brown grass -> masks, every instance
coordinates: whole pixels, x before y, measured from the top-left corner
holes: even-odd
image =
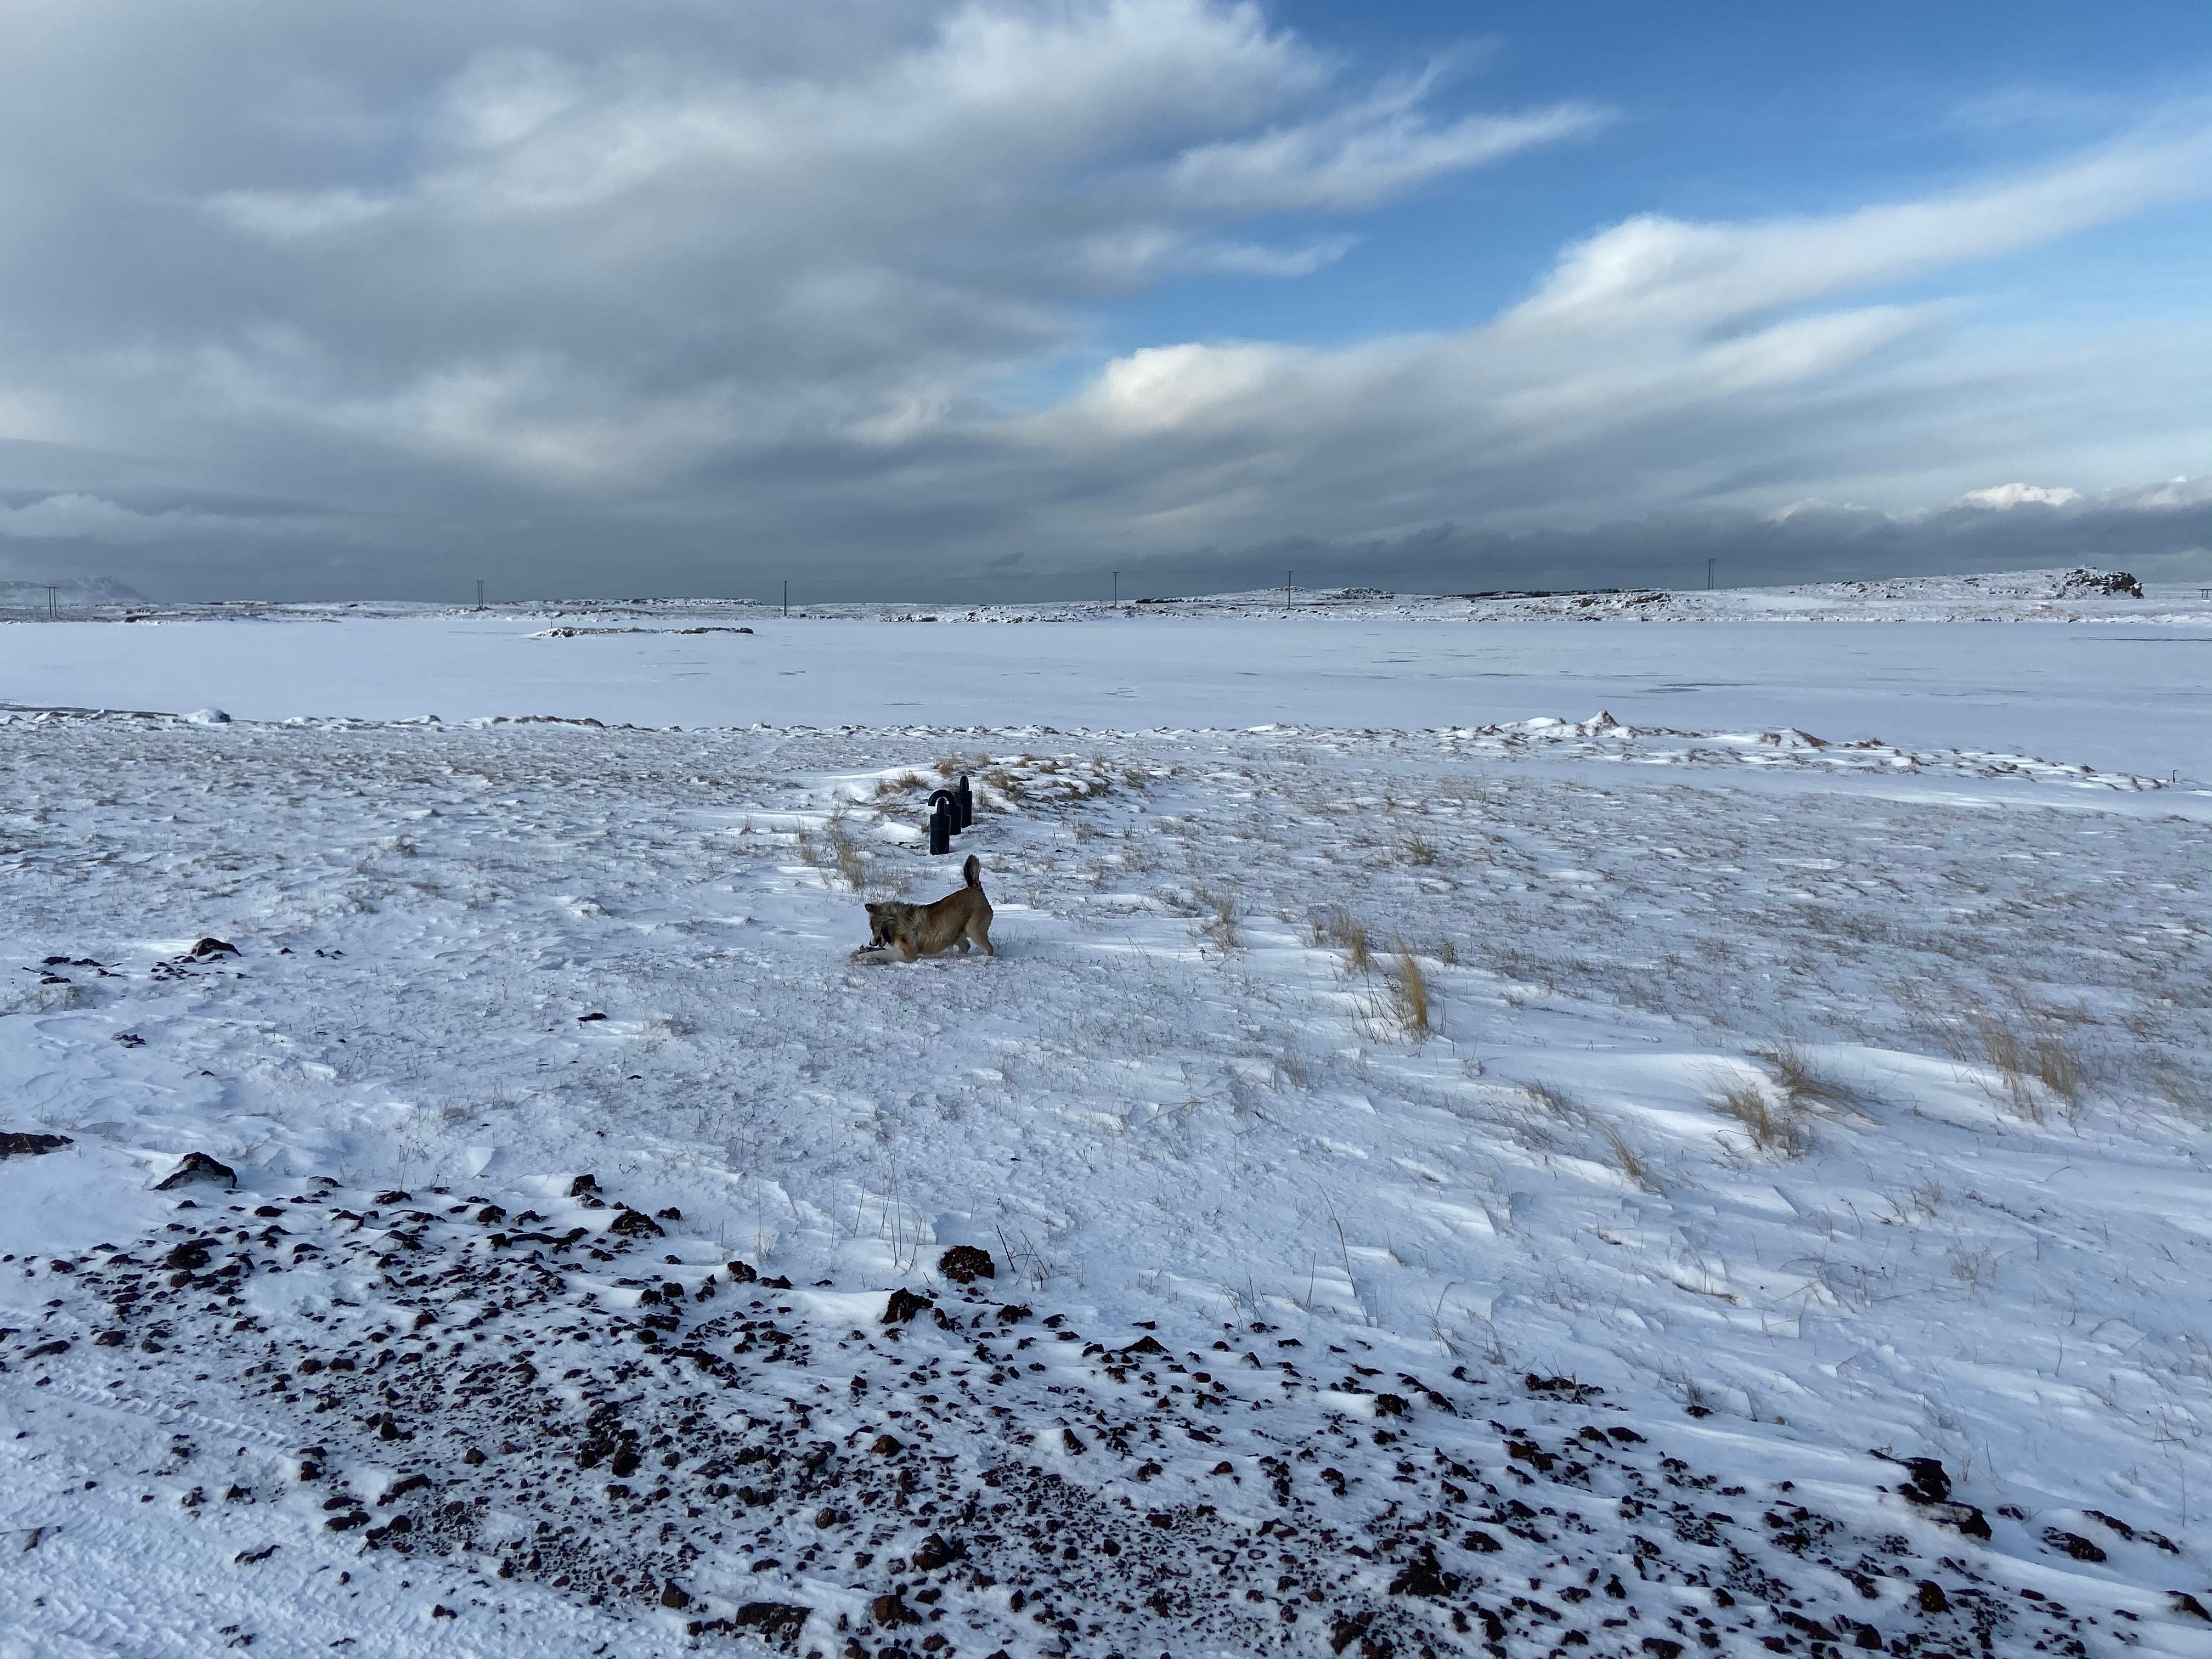
[[[1820,1069],[1804,1048],[1795,1041],[1788,1040],[1751,1052],[1770,1069],[1776,1087],[1790,1107],[1801,1112],[1856,1110],[1860,1099],[1850,1085]]]
[[[1312,922],[1315,942],[1338,950],[1345,956],[1346,970],[1364,975],[1371,972],[1375,964],[1371,937],[1364,922],[1340,909],[1323,913]]]
[[[2046,1119],[2046,1102],[2056,1099],[2069,1119],[2079,1113],[2088,1084],[2088,1068],[2078,1049],[2055,1022],[2022,1007],[2010,1015],[1986,1007],[1978,1007],[1968,1012],[1960,1058],[1983,1062],[1996,1073],[2002,1099],[2017,1116],[2039,1124]]]
[[[1643,1189],[1656,1194],[1663,1192],[1640,1152],[1613,1122],[1592,1113],[1590,1121],[1606,1143],[1614,1162],[1632,1182]]]
[[[1811,1147],[1813,1139],[1808,1115],[1785,1095],[1778,1101],[1771,1101],[1765,1090],[1754,1079],[1728,1079],[1719,1082],[1707,1098],[1708,1105],[1743,1127],[1758,1149],[1778,1157],[1798,1158]]]
[[[1395,946],[1385,976],[1392,1012],[1399,1025],[1411,1036],[1422,1038],[1430,1035],[1433,1030],[1430,992],[1425,973],[1412,950],[1401,940]]]

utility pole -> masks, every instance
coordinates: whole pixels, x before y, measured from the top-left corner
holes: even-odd
[[[1117,569],[1113,572],[1113,583],[1114,602],[1115,606],[1118,609],[1118,580],[1119,573]]]
[[[480,612],[484,609],[484,580],[479,578],[477,581],[477,591],[476,610]]]
[[[58,620],[58,589],[55,584],[46,584],[49,605],[49,620]]]
[[[784,617],[788,618],[788,579],[784,579],[782,585],[782,614]]]
[[[1292,589],[1294,571],[1286,571],[1285,589],[1285,609],[1287,613],[1292,607]]]
[[[1707,562],[1707,579],[1705,586],[1709,592],[1716,588],[1716,577],[1717,558],[1709,557]]]

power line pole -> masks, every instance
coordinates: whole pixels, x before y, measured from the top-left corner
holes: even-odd
[[[782,614],[784,617],[788,618],[788,579],[784,579],[782,585]]]
[[[1709,592],[1716,588],[1716,577],[1717,558],[1709,557],[1707,562],[1707,579],[1705,586]]]
[[[483,579],[478,579],[476,583],[477,590],[476,610],[480,612],[484,609],[484,591],[485,584]]]
[[[49,620],[58,620],[58,616],[57,585],[46,584],[49,605]]]
[[[1294,571],[1286,571],[1285,591],[1285,609],[1287,613],[1292,607],[1292,591]]]
[[[1115,606],[1118,609],[1118,580],[1119,572],[1116,568],[1113,573],[1113,583],[1114,602]]]

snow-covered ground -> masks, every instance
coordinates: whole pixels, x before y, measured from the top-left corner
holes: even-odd
[[[755,635],[572,635],[519,616],[5,629],[0,697],[56,709],[0,721],[0,1131],[69,1137],[0,1163],[0,1654],[412,1653],[1222,1654],[2212,1653],[2212,1222],[2208,760],[2191,628],[1648,629],[1184,617],[945,631],[724,615]],[[999,955],[860,967],[864,896],[934,897],[981,857]],[[980,810],[949,860],[926,854],[922,800],[964,769]],[[954,1245],[988,1252],[995,1277],[960,1285],[940,1265]],[[236,1177],[161,1189],[192,1152]]]

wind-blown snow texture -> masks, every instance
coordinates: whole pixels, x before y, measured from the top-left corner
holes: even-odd
[[[1430,730],[636,729],[554,722],[277,724],[59,712],[0,722],[0,858],[11,985],[0,991],[0,1131],[68,1139],[0,1143],[0,1654],[395,1653],[1176,1654],[2209,1653],[2212,1228],[2203,1218],[2212,1030],[2201,789],[2043,757],[1553,720]],[[1001,956],[861,968],[862,896],[934,896],[981,856]],[[922,799],[963,769],[979,782],[978,820],[942,861],[921,850]],[[951,1246],[988,1251],[996,1276],[956,1285],[939,1267]],[[161,1189],[191,1152],[235,1174]]]

